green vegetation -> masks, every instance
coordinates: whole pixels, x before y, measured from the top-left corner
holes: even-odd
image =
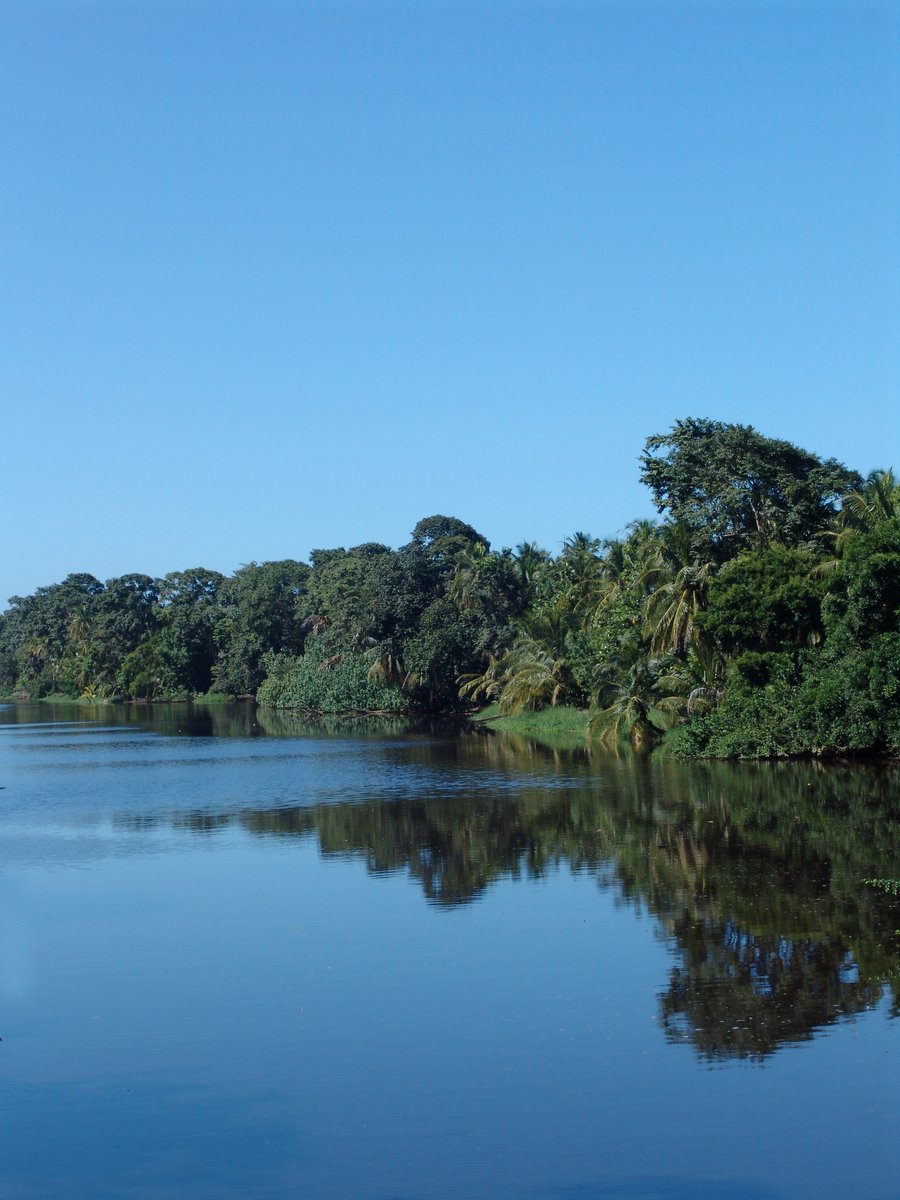
[[[865,878],[863,882],[893,896],[900,896],[900,880],[896,879],[881,879]]]
[[[573,738],[576,721],[538,714],[577,709],[591,737],[645,747],[665,736],[681,755],[722,757],[896,755],[900,750],[900,489],[889,470],[866,477],[746,426],[689,418],[646,442],[640,466],[661,520],[634,522],[621,537],[602,540],[576,532],[555,557],[531,543],[496,551],[475,528],[453,517],[432,516],[417,523],[409,543],[395,550],[377,543],[313,551],[308,564],[292,560],[243,566],[230,577],[200,567],[157,578],[136,574],[105,582],[82,573],[12,601],[0,618],[0,692],[12,695],[158,700],[210,695],[255,696],[267,706],[316,712],[370,711],[444,714],[494,703],[506,727],[518,720],[553,737]]]
[[[403,711],[409,706],[401,688],[370,678],[370,664],[359,654],[327,655],[320,644],[313,643],[305,654],[299,657],[270,651],[265,660],[268,673],[259,690],[259,702],[268,707],[334,713],[358,711],[381,712]]]
[[[564,705],[538,710],[525,711],[513,716],[501,716],[499,704],[493,704],[477,713],[477,723],[505,734],[517,735],[556,749],[575,749],[584,747],[587,739],[589,718],[587,710],[579,709]]]

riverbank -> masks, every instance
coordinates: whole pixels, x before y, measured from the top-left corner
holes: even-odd
[[[589,710],[560,705],[537,711],[526,711],[515,715],[501,716],[499,703],[494,703],[480,710],[469,718],[471,722],[499,732],[526,737],[557,749],[573,749],[585,747],[588,740]]]
[[[124,696],[89,697],[60,694],[50,694],[39,697],[33,697],[21,693],[10,695],[0,696],[0,703],[50,704],[55,706],[92,707],[131,704],[147,705],[151,704],[188,703],[203,706],[231,705],[255,700],[254,696],[233,696],[220,693],[204,693],[193,695],[181,695],[158,697],[153,699],[131,698]]]

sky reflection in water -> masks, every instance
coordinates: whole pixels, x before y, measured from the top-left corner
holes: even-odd
[[[0,983],[3,1175],[11,1196],[176,1197],[697,1197],[894,1197],[898,1175],[897,988],[897,903],[860,883],[862,876],[898,876],[898,772],[675,765],[664,760],[560,755],[499,738],[304,726],[247,709],[195,714],[175,707],[101,710],[98,724],[44,721],[51,709],[0,712]]]

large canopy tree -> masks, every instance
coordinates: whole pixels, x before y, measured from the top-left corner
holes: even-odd
[[[306,632],[303,622],[309,567],[304,563],[289,559],[273,562],[245,564],[223,583],[218,599],[220,612],[216,623],[214,637],[218,653],[213,672],[213,690],[235,695],[255,693],[266,675],[262,656],[269,650],[298,654],[302,651]]]
[[[706,555],[718,562],[727,561],[743,551],[764,549],[777,541],[793,547],[808,544],[828,527],[837,514],[840,497],[862,485],[861,477],[834,459],[824,460],[783,440],[764,437],[752,427],[705,419],[689,418],[677,421],[669,433],[648,438],[641,459],[641,481],[650,488],[656,509],[688,528],[694,551],[702,561]]]

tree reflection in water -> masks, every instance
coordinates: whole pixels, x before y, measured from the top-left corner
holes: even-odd
[[[900,1016],[900,960],[897,934],[900,900],[866,885],[863,879],[899,877],[900,770],[895,767],[823,767],[810,764],[684,764],[656,755],[554,752],[509,736],[462,735],[381,740],[378,752],[400,768],[422,770],[416,791],[338,803],[197,815],[184,823],[206,829],[234,821],[255,835],[316,837],[321,853],[360,859],[372,873],[403,871],[419,882],[428,902],[442,907],[473,903],[499,878],[537,878],[560,867],[592,873],[626,901],[653,915],[678,960],[659,1002],[666,1037],[691,1044],[704,1059],[765,1058],[784,1044],[808,1038],[818,1029],[874,1006],[887,991]]]
[[[729,923],[686,921],[675,932],[684,963],[672,970],[668,989],[661,996],[662,1022],[669,1040],[691,1042],[701,1055],[710,1060],[733,1057],[762,1058],[774,1052],[781,1044],[808,1039],[816,1029],[874,1006],[884,991],[880,983],[862,983],[858,965],[844,943],[828,937],[794,942],[782,937],[774,945]]]

